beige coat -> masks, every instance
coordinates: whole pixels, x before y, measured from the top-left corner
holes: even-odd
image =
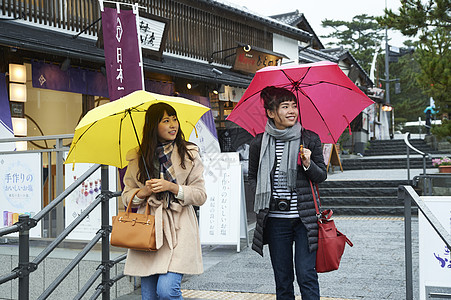
[[[175,145],[171,157],[172,163],[176,176],[177,184],[182,185],[185,200],[179,200],[179,203],[172,203],[169,210],[152,194],[148,199],[151,209],[151,214],[155,214],[157,247],[159,250],[150,252],[133,250],[129,249],[124,271],[126,275],[143,277],[155,274],[163,274],[169,272],[185,274],[199,274],[203,272],[203,267],[198,224],[193,205],[200,206],[206,201],[206,194],[203,175],[204,168],[196,146],[187,146],[194,159],[192,162],[189,158],[185,158],[185,170],[180,165],[181,161]],[[144,185],[135,179],[138,171],[138,162],[140,158],[136,150],[130,150],[126,156],[129,163],[124,179],[125,188],[122,194],[122,200],[125,206],[137,190]],[[144,201],[138,208],[139,213],[145,213]]]

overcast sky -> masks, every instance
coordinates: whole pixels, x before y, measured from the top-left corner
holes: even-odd
[[[354,16],[361,14],[365,14],[375,16],[381,16],[386,5],[390,9],[396,11],[400,6],[400,0],[321,0],[272,0],[268,1],[258,0],[218,0],[218,1],[227,3],[227,2],[246,7],[250,10],[266,16],[279,14],[296,11],[296,9],[305,16],[310,25],[318,36],[325,35],[329,32],[320,25],[322,20],[327,19],[351,21]],[[404,37],[397,31],[389,31],[390,44],[399,47],[403,46]],[[328,41],[321,39],[324,45]]]

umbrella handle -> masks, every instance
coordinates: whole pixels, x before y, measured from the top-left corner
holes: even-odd
[[[347,122],[349,131],[349,134],[352,135],[350,124],[350,123],[346,116],[344,114],[343,116]]]

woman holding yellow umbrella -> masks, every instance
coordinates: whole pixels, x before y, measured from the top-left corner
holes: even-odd
[[[146,203],[150,204],[152,213],[156,218],[156,237],[158,250],[149,252],[129,250],[124,271],[126,275],[141,276],[142,299],[183,299],[180,286],[183,274],[198,274],[203,272],[201,249],[198,231],[198,224],[193,205],[200,206],[206,201],[206,194],[203,175],[204,168],[199,155],[198,148],[192,143],[185,141],[175,109],[166,103],[158,103],[150,106],[146,112],[141,145],[127,153],[126,158],[129,163],[124,179],[125,188],[122,194],[122,201],[126,206],[132,199],[132,205],[138,208],[138,213],[144,213]]]

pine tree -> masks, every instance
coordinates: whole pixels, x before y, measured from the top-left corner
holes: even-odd
[[[401,0],[401,6],[397,13],[390,10],[385,10],[385,16],[376,18],[380,25],[400,30],[402,34],[412,37],[419,37],[415,58],[419,65],[420,69],[418,76],[416,77],[425,95],[433,97],[440,113],[449,115],[451,111],[450,89],[451,85],[451,69],[450,36],[451,20],[450,16],[451,4],[450,0],[429,0],[424,3],[419,0]]]
[[[350,22],[337,20],[331,20],[327,19],[322,21],[322,26],[331,28],[335,31],[326,36],[322,36],[320,37],[333,39],[335,42],[328,43],[328,45],[339,45],[350,51],[364,70],[369,72],[372,59],[375,49],[380,43],[383,37],[382,27],[375,21],[375,17],[365,14],[354,16]]]

